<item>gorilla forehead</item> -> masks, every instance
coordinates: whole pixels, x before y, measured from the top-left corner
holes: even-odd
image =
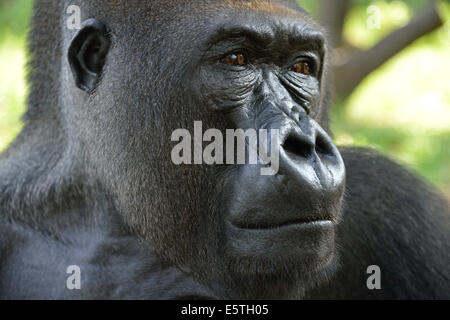
[[[220,21],[230,24],[240,18],[245,22],[259,17],[261,22],[267,22],[268,17],[276,17],[285,19],[289,18],[298,22],[302,20],[317,29],[321,27],[293,0],[252,0],[248,1],[236,0],[206,0],[164,1],[159,0],[151,1],[128,1],[116,0],[104,1],[82,4],[89,12],[94,13],[104,22],[108,24],[118,23],[118,27],[125,28],[129,26],[140,28],[132,21],[139,17],[140,25],[142,29],[158,27],[160,31],[164,29],[173,29],[179,34],[183,32],[182,25],[189,25],[188,32],[195,32],[196,27],[210,26]],[[124,20],[128,20],[128,24],[123,25]]]
[[[209,26],[209,30],[205,34],[208,38],[208,43],[212,43],[224,38],[243,35],[256,42],[267,46],[272,44],[274,48],[279,48],[285,45],[294,46],[300,46],[307,42],[315,43],[321,52],[325,43],[325,38],[320,28],[299,17],[292,18],[288,17],[280,17],[276,15],[252,11],[248,11],[244,13],[233,10],[227,10],[227,16],[214,16],[205,24]]]

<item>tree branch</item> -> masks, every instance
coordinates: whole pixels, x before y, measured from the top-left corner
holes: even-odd
[[[351,93],[356,86],[368,75],[417,39],[426,34],[427,34],[441,26],[443,22],[437,10],[435,3],[433,1],[426,9],[415,16],[411,20],[407,25],[394,31],[369,50],[360,51],[352,55],[340,64],[334,66],[335,74],[335,93],[339,96],[346,96]]]

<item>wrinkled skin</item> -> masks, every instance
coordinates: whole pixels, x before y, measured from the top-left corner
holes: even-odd
[[[0,158],[0,217],[4,222],[0,227],[0,298],[388,298],[448,298],[449,213],[447,204],[432,188],[396,164],[368,150],[337,148],[331,140],[327,116],[329,83],[327,68],[328,56],[324,31],[292,1],[263,1],[128,1],[125,7],[120,1],[85,1],[79,4],[87,19],[79,31],[67,30],[57,18],[65,12],[65,1],[38,0],[34,17],[30,46],[32,54],[30,80],[32,84],[25,128],[17,140]],[[204,129],[279,129],[280,167],[275,175],[261,176],[262,165],[173,165],[170,156],[172,132],[180,127],[193,131],[194,121],[202,121]],[[377,264],[383,272],[383,290],[371,291],[366,288],[367,266]],[[66,290],[67,265],[79,265],[83,273],[82,290]],[[233,53],[245,53],[245,65],[230,65],[222,59]],[[294,72],[291,67],[300,61],[308,61],[309,73]],[[49,22],[57,33],[48,34]]]

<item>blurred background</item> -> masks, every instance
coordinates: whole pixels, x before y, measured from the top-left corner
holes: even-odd
[[[299,0],[297,1],[328,28],[334,50],[332,66],[335,72],[334,101],[331,117],[336,142],[341,145],[370,146],[408,166],[425,177],[443,191],[450,198],[450,1],[411,0],[397,1],[345,0]],[[25,41],[33,0],[0,0],[0,152],[5,149],[21,129],[20,118],[24,111],[27,88],[25,81],[25,66],[26,58]]]

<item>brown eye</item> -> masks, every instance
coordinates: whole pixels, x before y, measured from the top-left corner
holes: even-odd
[[[232,53],[226,56],[221,59],[221,62],[227,64],[234,66],[245,66],[247,63],[245,55],[242,53]]]
[[[305,61],[299,61],[290,67],[289,70],[293,71],[293,72],[309,75],[311,74],[311,68],[309,63]]]

